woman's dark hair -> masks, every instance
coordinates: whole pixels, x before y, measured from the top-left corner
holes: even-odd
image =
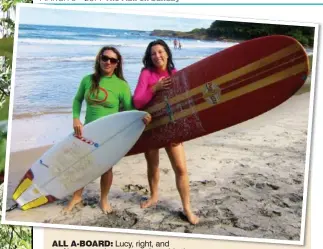
[[[101,69],[100,65],[100,61],[101,57],[104,53],[106,50],[110,50],[114,52],[117,56],[118,62],[118,64],[114,72],[118,78],[119,78],[125,81],[123,74],[123,66],[122,68],[123,61],[122,57],[119,51],[114,47],[109,46],[105,46],[101,48],[96,57],[94,68],[94,72],[92,75],[92,83],[90,91],[92,93],[97,92],[99,87],[99,83],[102,76],[104,75]]]
[[[170,49],[166,42],[160,39],[159,39],[149,43],[146,49],[145,54],[142,61],[144,65],[144,68],[152,69],[155,68],[151,58],[151,48],[156,45],[160,45],[163,46],[163,47],[166,52],[168,56],[167,64],[166,68],[170,76],[172,73],[172,71],[175,67],[173,62],[171,50]]]

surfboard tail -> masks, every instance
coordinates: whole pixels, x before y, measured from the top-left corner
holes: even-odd
[[[57,199],[53,196],[43,192],[39,190],[41,189],[33,182],[34,175],[30,169],[25,175],[14,192],[12,197],[14,201],[16,201],[22,210],[26,210],[43,205],[44,204],[52,202],[56,200]]]

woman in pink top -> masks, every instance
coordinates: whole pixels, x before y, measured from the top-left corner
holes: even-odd
[[[144,67],[140,74],[138,83],[134,93],[133,102],[137,109],[143,109],[158,91],[169,89],[172,83],[169,76],[176,72],[174,64],[172,60],[172,54],[167,44],[162,40],[157,40],[148,44],[143,60]],[[165,148],[176,176],[176,185],[180,195],[184,211],[185,214],[191,224],[197,224],[200,220],[192,211],[190,203],[190,197],[189,182],[186,164],[184,148],[182,143],[178,144],[172,143]],[[158,200],[159,166],[159,149],[152,149],[145,152],[145,157],[147,161],[148,180],[150,188],[151,196],[147,201],[141,203],[141,208],[146,208],[156,204]]]

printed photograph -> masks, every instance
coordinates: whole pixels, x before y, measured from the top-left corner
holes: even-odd
[[[314,82],[311,76],[315,73],[312,63],[315,57],[317,24],[271,22],[267,20],[213,19],[126,14],[104,10],[68,9],[61,6],[40,6],[19,4],[17,9],[10,102],[6,171],[8,175],[3,214],[5,224],[15,224],[76,229],[165,234],[175,233],[179,236],[208,238],[255,239],[277,243],[294,244],[301,241],[304,236],[314,94]]]

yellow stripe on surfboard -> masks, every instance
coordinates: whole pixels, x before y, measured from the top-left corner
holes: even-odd
[[[219,86],[227,82],[240,77],[246,74],[250,73],[268,65],[276,61],[288,56],[301,50],[300,46],[298,44],[294,44],[278,51],[268,56],[247,65],[229,73],[213,80],[211,83]],[[172,98],[168,99],[168,105],[172,105],[185,100],[203,91],[205,84],[199,86],[188,91],[178,95]],[[166,103],[162,102],[151,107],[146,110],[148,113],[152,113],[164,108]]]
[[[16,190],[13,195],[13,200],[17,200],[21,195],[24,192],[32,185],[32,181],[28,178],[26,178],[26,180],[25,178],[21,184],[20,184]]]
[[[48,200],[46,196],[42,196],[26,204],[21,207],[22,210],[27,210],[32,208],[37,207],[44,204],[48,202]]]
[[[238,89],[234,90],[222,95],[217,105],[222,104],[228,101],[243,95],[275,83],[276,82],[283,80],[306,70],[308,65],[305,63],[301,63],[296,65],[275,74],[269,76],[260,80],[256,81]],[[192,108],[188,108],[179,112],[173,113],[173,120],[175,121],[198,112],[205,110],[214,106],[214,104],[206,102],[197,105]],[[170,122],[169,117],[165,116],[156,122],[153,122],[150,126],[149,124],[145,130],[149,130],[166,124]],[[203,89],[201,89],[201,93],[203,93]]]
[[[14,193],[12,197],[15,201],[31,186],[33,182],[28,178],[27,178],[23,180],[23,181],[18,187]],[[26,204],[21,207],[22,210],[26,210],[31,208],[39,206],[48,202],[48,200],[46,196],[40,196],[40,197]],[[33,192],[36,194],[40,194],[39,190],[35,188],[34,187]]]

